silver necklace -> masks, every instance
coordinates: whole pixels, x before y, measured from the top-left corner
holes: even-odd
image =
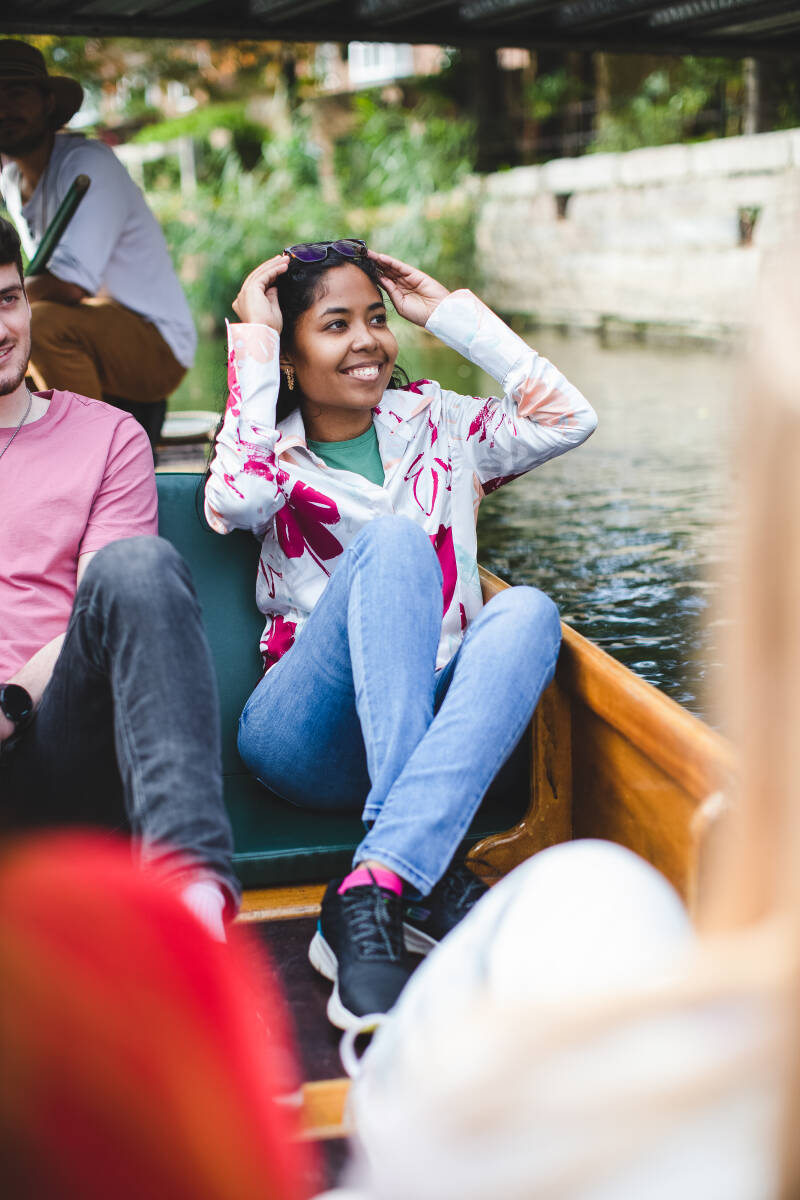
[[[27,419],[31,410],[32,402],[32,394],[27,388],[28,400],[26,409],[21,419],[4,446],[0,452],[0,460],[11,445]]]

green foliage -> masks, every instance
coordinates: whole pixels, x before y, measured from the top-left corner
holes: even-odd
[[[156,122],[139,130],[131,140],[140,144],[169,141],[184,136],[200,139],[207,138],[214,130],[224,129],[234,134],[248,135],[262,141],[265,135],[264,128],[247,118],[243,102],[233,102],[222,104],[208,104],[176,117]]]
[[[269,137],[269,131],[249,118],[243,102],[233,102],[224,104],[210,104],[173,118],[152,123],[139,130],[130,141],[141,144],[153,144],[167,142],[183,137],[191,137],[195,143],[198,178],[213,188],[216,182],[223,179],[228,160],[233,155],[247,168],[253,168],[261,158],[263,141]]]
[[[319,188],[319,174],[318,167],[319,151],[309,138],[307,124],[297,115],[293,123],[293,132],[289,137],[266,143],[263,151],[264,163],[272,172],[279,172],[284,180],[283,186],[292,190],[301,189],[310,189],[314,190]]]
[[[540,75],[525,89],[525,98],[533,118],[538,121],[545,121],[559,114],[567,104],[583,98],[586,90],[581,80],[563,67],[555,71]]]
[[[200,83],[213,100],[173,119],[158,120],[140,129],[131,140],[142,145],[192,138],[198,188],[192,196],[181,195],[177,160],[173,154],[143,165],[148,200],[160,221],[195,317],[205,331],[221,326],[246,274],[261,260],[294,242],[352,234],[417,265],[452,286],[476,285],[474,242],[475,201],[469,186],[461,186],[473,168],[475,151],[474,123],[462,117],[449,85],[450,71],[415,84],[418,102],[412,110],[368,92],[355,97],[355,127],[334,147],[335,190],[342,199],[326,199],[319,175],[320,152],[311,139],[309,121],[296,108],[291,115],[291,134],[279,137],[247,116],[247,96],[285,86],[288,47],[272,43],[239,42],[200,43],[195,47],[167,40],[54,38],[36,39],[54,70],[73,75],[98,93],[104,82],[124,78],[127,83],[127,116],[142,117],[146,82],[157,79]],[[216,78],[228,77],[233,63],[237,84],[236,100],[222,99]]]
[[[413,264],[442,281],[450,288],[480,286],[476,277],[475,232],[476,206],[472,195],[466,191],[442,204],[417,196],[406,205],[394,209],[383,207],[359,212],[358,233],[374,247]]]
[[[189,206],[172,191],[149,197],[161,223],[193,312],[203,328],[219,328],[232,313],[230,307],[246,274],[259,262],[294,242],[346,235],[362,236],[370,243],[439,276],[449,287],[476,286],[474,263],[474,201],[467,190],[459,201],[439,204],[418,196],[407,205],[354,211],[324,200],[317,184],[302,181],[310,166],[302,159],[298,177],[283,165],[272,172],[246,172],[239,166],[229,163],[224,184],[216,189],[201,186]],[[271,144],[270,154],[279,157],[280,142]]]
[[[189,208],[173,193],[153,199],[173,258],[180,266],[180,275],[191,307],[201,326],[219,327],[232,313],[230,307],[246,274],[260,262],[294,242],[306,240],[341,229],[344,217],[337,210],[323,201],[319,188],[296,182],[289,171],[247,172],[231,160],[218,188],[200,187]]]
[[[408,119],[400,109],[389,112],[369,99],[359,98],[359,130],[367,129],[365,158],[352,142],[338,158],[337,188],[347,203],[324,199],[318,168],[319,153],[310,139],[307,123],[296,113],[290,137],[266,139],[254,169],[247,171],[236,154],[219,154],[212,173],[204,168],[209,162],[208,137],[237,106],[213,106],[216,112],[201,125],[188,122],[206,108],[156,127],[155,141],[192,133],[196,140],[200,186],[191,201],[178,199],[175,182],[164,169],[159,177],[166,190],[148,196],[159,217],[194,314],[204,327],[219,327],[231,315],[230,305],[247,273],[261,260],[295,242],[347,235],[361,236],[371,243],[440,277],[451,287],[474,284],[474,203],[468,186],[451,201],[449,190],[465,177],[470,162],[464,151],[469,132],[441,118],[432,121],[427,132],[408,128]],[[381,134],[391,127],[392,135],[380,154]],[[431,138],[441,138],[441,154],[437,157]]]
[[[611,111],[598,115],[596,136],[590,148],[592,152],[626,151],[646,146],[674,143],[718,135],[721,130],[704,131],[698,120],[714,104],[721,105],[741,92],[741,67],[739,63],[718,59],[701,59],[687,56],[677,62],[673,70],[659,69],[647,76],[636,95],[613,105]]]
[[[451,189],[471,171],[474,163],[474,127],[471,121],[450,115],[431,97],[425,99],[410,113],[398,105],[383,103],[368,92],[356,97],[356,123],[353,132],[336,144],[335,169],[342,191],[354,205],[366,207],[411,202],[439,191]]]

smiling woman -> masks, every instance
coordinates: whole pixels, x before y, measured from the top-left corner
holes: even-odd
[[[229,398],[206,488],[206,515],[215,530],[251,529],[263,543],[256,599],[267,620],[261,643],[266,673],[245,707],[239,730],[239,751],[250,770],[271,790],[306,809],[358,810],[367,828],[348,876],[329,884],[310,954],[312,965],[335,984],[327,1014],[342,1029],[393,1005],[410,974],[409,948],[424,954],[462,918],[486,888],[455,855],[483,795],[520,736],[553,672],[560,642],[558,612],[537,588],[510,588],[483,607],[476,558],[475,512],[481,497],[501,483],[583,442],[596,426],[592,408],[553,366],[531,349],[468,291],[453,292],[412,266],[348,240],[308,244],[267,260],[248,276],[233,306],[243,323],[229,327]],[[490,373],[503,387],[500,399],[460,396],[431,381],[404,384],[394,371],[398,345],[387,324],[384,291],[400,316],[432,333]]]
[[[303,398],[303,414],[307,433],[318,442],[331,442],[358,437],[372,427],[371,412],[389,385],[397,354],[397,341],[388,326],[385,305],[372,279],[354,264],[347,264],[339,270],[329,270],[324,277],[314,302],[297,320],[290,343],[282,356],[282,365],[294,367],[298,388]]]

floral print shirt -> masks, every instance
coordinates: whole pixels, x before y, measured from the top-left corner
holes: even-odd
[[[279,387],[279,336],[269,326],[250,324],[229,324],[229,397],[205,493],[205,512],[212,529],[224,534],[235,528],[251,530],[262,542],[256,593],[257,604],[267,619],[260,646],[267,669],[293,645],[343,551],[366,522],[382,514],[403,514],[424,527],[436,551],[443,572],[443,622],[436,667],[443,667],[456,652],[466,627],[483,606],[476,556],[476,517],[481,498],[506,482],[582,443],[596,428],[596,415],[586,400],[549,361],[537,354],[469,291],[459,289],[439,303],[425,328],[499,381],[503,397],[486,399],[459,395],[430,380],[387,391],[372,414],[386,479],[381,487],[352,472],[330,468],[308,448],[299,409],[276,426],[276,405]]]

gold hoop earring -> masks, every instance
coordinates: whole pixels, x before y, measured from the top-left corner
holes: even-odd
[[[290,391],[294,390],[295,382],[295,369],[291,364],[287,364],[283,369],[286,377],[287,386]]]

